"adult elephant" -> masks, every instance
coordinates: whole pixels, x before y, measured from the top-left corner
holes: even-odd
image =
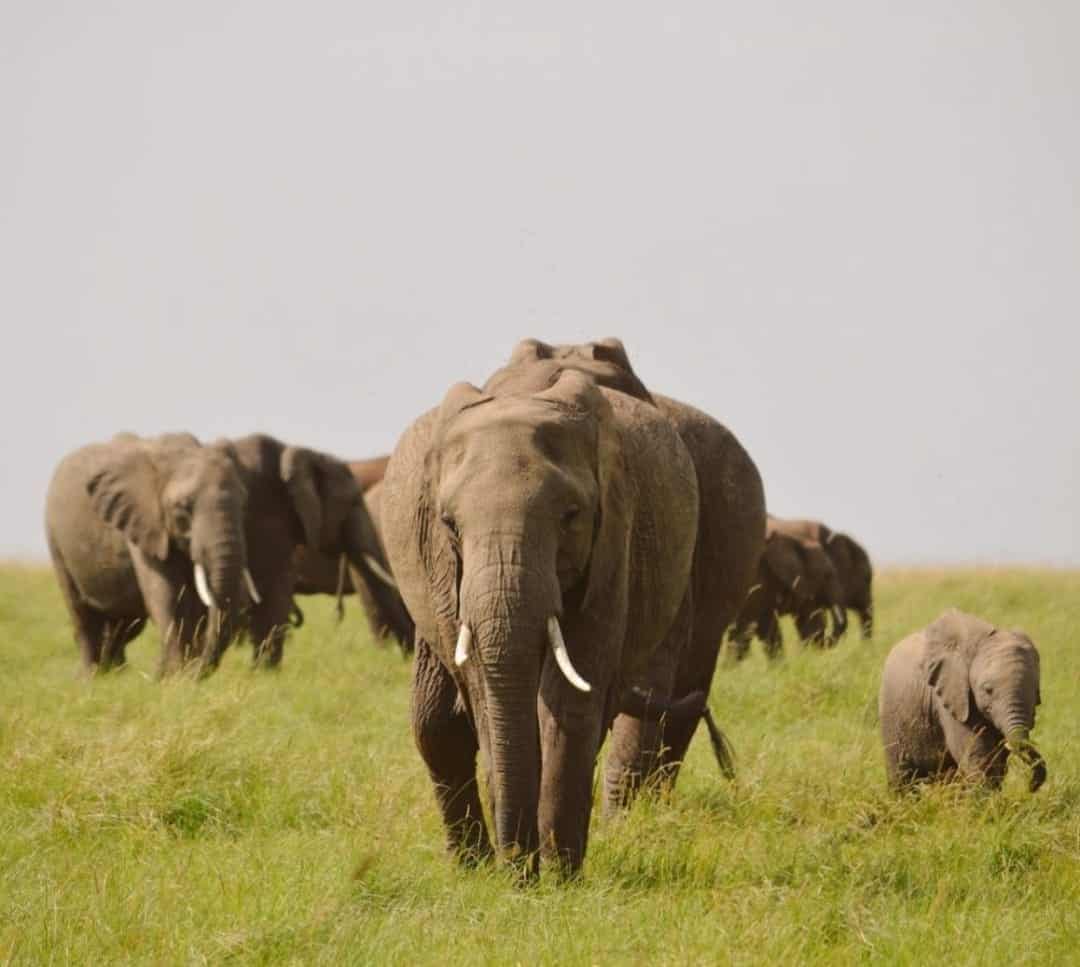
[[[691,579],[690,640],[679,658],[670,697],[677,702],[709,691],[725,631],[735,618],[753,581],[764,542],[766,516],[763,486],[756,465],[735,436],[719,421],[690,405],[650,391],[636,375],[622,341],[610,338],[584,344],[550,345],[534,339],[523,340],[515,348],[506,367],[490,379],[486,387],[497,391],[506,381],[513,382],[516,369],[546,360],[589,374],[602,386],[651,405],[679,435],[693,461],[699,492],[698,519]],[[674,782],[701,715],[665,715],[662,723],[640,708],[639,695],[627,695],[624,710],[615,723],[605,775],[605,800],[609,809],[627,800],[641,782],[660,772]],[[650,697],[653,687],[647,678],[633,684]],[[653,709],[663,706],[663,693],[654,696]],[[718,737],[710,719],[706,719],[715,745]],[[707,706],[697,705],[706,714]]]
[[[245,528],[251,570],[260,598],[245,617],[245,625],[255,645],[255,660],[272,667],[280,663],[299,576],[294,562],[300,550],[335,561],[344,557],[356,582],[383,590],[389,578],[387,561],[357,478],[347,463],[331,455],[303,447],[288,445],[273,437],[257,434],[219,444],[231,452],[248,495]]]
[[[768,517],[765,546],[759,564],[756,582],[748,593],[732,629],[730,649],[732,656],[739,660],[745,657],[754,633],[762,639],[767,657],[774,658],[781,654],[783,643],[778,619],[785,614],[793,617],[801,640],[819,647],[833,644],[846,630],[846,613],[839,605],[841,589],[836,570],[820,544],[785,532],[777,518]],[[828,626],[828,614],[833,616],[832,632]]]
[[[234,459],[222,448],[204,447],[190,434],[170,434],[148,439],[121,433],[108,442],[90,444],[66,456],[55,469],[46,498],[46,530],[50,554],[64,600],[71,615],[84,669],[89,673],[124,664],[126,646],[151,618],[162,633],[161,673],[168,673],[204,653],[210,628],[219,633],[230,611],[245,604],[254,586],[246,569],[248,554],[244,527],[248,495]]]
[[[840,590],[838,602],[841,607],[855,611],[860,622],[861,632],[865,639],[871,638],[873,631],[873,604],[872,591],[873,569],[867,552],[859,543],[845,533],[834,531],[820,521],[805,519],[777,519],[777,526],[793,536],[816,542],[821,545],[836,570]]]
[[[682,441],[655,407],[596,385],[593,378],[549,362],[522,368],[494,392],[459,383],[448,392],[440,407],[422,416],[405,432],[392,455],[384,484],[381,519],[392,568],[417,629],[412,711],[414,736],[433,781],[451,850],[466,858],[488,855],[492,848],[476,788],[476,755],[484,753],[496,847],[528,877],[538,872],[539,851],[565,873],[578,870],[585,856],[595,762],[603,736],[618,710],[626,686],[650,669],[673,665],[681,649],[698,504],[695,470]]]
[[[297,549],[294,561],[296,576],[295,593],[300,594],[326,594],[335,596],[339,622],[344,616],[343,597],[354,593],[358,594],[363,612],[373,635],[378,640],[395,639],[403,653],[410,654],[413,649],[413,625],[388,568],[379,564],[385,560],[385,552],[380,549],[380,558],[369,560],[367,574],[350,566],[347,554],[331,555],[303,545]],[[361,491],[376,530],[378,526],[377,508],[381,486],[389,455],[366,460],[350,461],[347,465]]]

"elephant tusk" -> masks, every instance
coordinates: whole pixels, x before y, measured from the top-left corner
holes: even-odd
[[[245,567],[243,570],[243,575],[247,590],[250,597],[255,604],[260,604],[262,599],[258,591],[250,571]]]
[[[793,591],[797,589],[801,580],[801,574],[795,577],[791,587]]]
[[[459,667],[463,665],[468,659],[472,638],[472,634],[471,630],[467,624],[462,623],[459,634],[455,650],[454,659],[455,665]]]
[[[216,609],[217,605],[211,592],[204,567],[199,563],[194,564],[194,577],[196,590],[201,601],[209,609]]]
[[[393,577],[378,561],[374,556],[365,553],[361,556],[368,568],[373,572],[376,577],[391,588],[397,591],[397,584]]]
[[[547,630],[558,666],[570,684],[579,690],[587,693],[591,691],[591,685],[578,674],[570,659],[557,617],[553,615],[548,619]]]

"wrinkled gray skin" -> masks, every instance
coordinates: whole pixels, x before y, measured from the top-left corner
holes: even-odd
[[[766,655],[774,659],[782,654],[783,640],[778,618],[790,614],[794,619],[800,640],[816,647],[832,646],[847,628],[846,612],[839,605],[842,591],[836,570],[821,545],[814,541],[792,536],[779,526],[776,518],[768,517],[765,547],[759,563],[757,578],[740,610],[731,632],[730,655],[737,660],[744,659],[754,633],[762,640]],[[828,620],[830,613],[834,620],[830,631]]]
[[[254,641],[256,660],[272,667],[280,661],[296,581],[291,559],[300,544],[347,555],[356,568],[367,570],[364,554],[382,554],[357,485],[345,464],[333,457],[259,435],[203,446],[191,435],[176,434],[145,441],[127,434],[78,450],[59,464],[47,497],[46,527],[50,550],[87,671],[123,664],[126,644],[140,632],[148,615],[163,632],[162,674],[170,673],[197,657],[204,672],[216,667],[231,638],[245,630]],[[194,561],[204,564],[215,609],[204,608],[193,586]],[[261,600],[254,603],[242,578],[247,566]]]
[[[831,529],[820,521],[801,519],[777,519],[778,526],[790,535],[819,543],[824,549],[835,569],[839,581],[840,595],[838,602],[845,610],[854,610],[860,622],[861,633],[864,639],[871,639],[873,631],[872,567],[868,554],[862,546],[848,535]]]
[[[612,338],[583,344],[551,345],[529,338],[516,345],[508,365],[488,379],[487,388],[497,388],[506,380],[512,380],[517,367],[551,359],[565,368],[586,372],[601,385],[652,405],[679,434],[693,462],[699,490],[698,524],[691,579],[690,608],[686,616],[690,638],[678,661],[673,682],[664,667],[653,669],[629,684],[654,697],[656,707],[663,707],[666,696],[677,703],[698,692],[708,695],[725,630],[734,619],[754,579],[764,542],[766,512],[762,482],[755,464],[733,434],[718,421],[694,407],[650,391],[636,375],[622,341]],[[626,803],[643,782],[661,776],[673,784],[701,716],[668,716],[660,723],[654,716],[631,714],[620,714],[614,725],[605,770],[605,807],[610,810]]]
[[[47,540],[56,575],[73,622],[85,672],[104,670],[124,664],[126,644],[142,630],[149,616],[162,633],[161,673],[168,673],[204,653],[209,629],[220,629],[226,620],[225,610],[208,612],[200,601],[193,583],[193,561],[203,563],[214,600],[223,610],[246,603],[241,571],[248,560],[243,523],[248,495],[233,462],[223,450],[202,446],[189,434],[171,434],[148,440],[124,433],[107,442],[85,446],[61,460],[49,486],[46,511]]]
[[[245,528],[250,569],[262,602],[251,606],[237,630],[247,630],[255,646],[255,661],[272,668],[281,662],[297,580],[295,561],[300,548],[335,559],[344,556],[358,580],[366,585],[386,587],[369,567],[368,556],[387,569],[386,559],[356,478],[344,461],[325,453],[286,444],[267,435],[256,434],[220,444],[231,453],[248,494]],[[221,648],[210,659],[216,663]]]
[[[897,790],[920,780],[946,780],[959,776],[997,789],[1005,774],[1011,751],[1032,767],[1030,787],[1034,792],[1046,778],[1046,764],[1030,739],[1040,698],[1039,654],[1025,633],[998,629],[978,618],[955,610],[944,613],[927,628],[903,639],[891,650],[885,662],[879,698],[879,712],[888,781]]]
[[[469,861],[492,853],[475,779],[478,750],[486,763],[495,846],[525,876],[536,875],[540,852],[564,874],[578,870],[585,856],[595,760],[626,685],[653,664],[673,663],[681,648],[679,613],[685,606],[697,517],[697,488],[692,462],[676,433],[652,406],[596,386],[588,376],[548,364],[528,367],[492,395],[462,383],[450,389],[440,408],[423,415],[402,435],[383,482],[381,524],[394,575],[417,628],[413,691],[413,734],[434,783],[451,850]],[[573,666],[592,686],[587,693],[574,688],[555,662],[547,630],[550,617],[558,617]],[[455,645],[463,622],[474,635],[466,662],[455,664]]]

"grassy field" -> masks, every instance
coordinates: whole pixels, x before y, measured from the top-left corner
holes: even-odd
[[[741,772],[733,785],[720,780],[703,734],[696,736],[680,785],[666,801],[641,801],[618,823],[596,818],[583,881],[514,890],[497,870],[463,873],[448,862],[429,784],[407,729],[409,666],[394,652],[372,646],[353,605],[343,626],[334,625],[329,602],[307,599],[307,625],[290,641],[280,673],[252,673],[247,648],[231,651],[218,675],[202,683],[151,680],[158,640],[153,629],[131,646],[132,668],[92,682],[77,679],[75,647],[49,570],[0,567],[0,963],[572,963],[1075,963],[1080,955],[1080,667],[1080,573],[1023,570],[890,572],[878,580],[878,638],[870,645],[851,637],[830,654],[800,653],[789,642],[786,661],[769,668],[756,645],[750,661],[718,673],[711,698],[736,747]],[[876,725],[876,695],[880,665],[889,645],[951,604],[1030,632],[1042,652],[1043,702],[1034,736],[1049,762],[1049,781],[1035,797],[1026,793],[1019,769],[995,797],[941,788],[897,801],[887,793]]]

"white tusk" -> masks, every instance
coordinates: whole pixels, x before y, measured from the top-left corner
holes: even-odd
[[[194,564],[194,577],[196,590],[200,599],[206,608],[217,608],[217,605],[211,593],[204,567],[199,563]]]
[[[261,603],[261,597],[258,592],[256,585],[250,572],[247,568],[243,568],[243,575],[249,596],[255,604]]]
[[[801,580],[801,575],[797,575],[792,585],[792,590],[796,590]]]
[[[454,657],[455,665],[460,667],[468,660],[472,638],[472,634],[471,630],[467,624],[463,623],[461,626],[456,646]]]
[[[578,674],[570,659],[557,617],[553,615],[548,619],[547,628],[548,634],[558,666],[570,684],[579,690],[586,693],[591,691],[591,685]]]
[[[361,556],[367,566],[375,575],[379,579],[384,583],[393,589],[397,590],[397,585],[392,575],[371,555],[366,553]]]

